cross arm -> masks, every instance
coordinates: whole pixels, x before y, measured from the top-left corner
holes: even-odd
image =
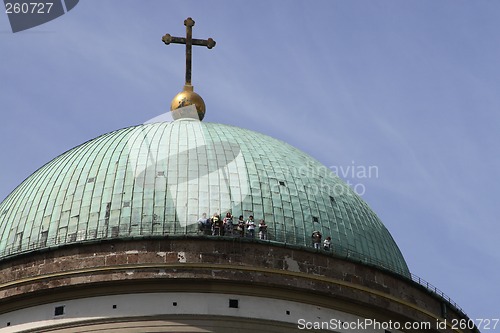
[[[162,37],[162,41],[167,45],[172,44],[170,43],[181,44],[186,44],[186,38],[182,37],[174,37],[169,34],[167,34]],[[196,39],[192,39],[192,45],[202,46],[206,46],[209,49],[213,48],[216,44],[216,42],[211,38],[206,39],[208,40]]]

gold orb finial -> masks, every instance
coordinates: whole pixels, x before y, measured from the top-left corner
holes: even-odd
[[[191,105],[195,105],[200,122],[204,117],[206,108],[205,103],[201,96],[194,92],[192,85],[185,85],[183,91],[177,94],[172,100],[170,110],[173,112],[178,109]]]
[[[186,29],[186,38],[174,37],[169,34],[164,35],[162,39],[165,44],[168,45],[172,43],[179,44],[186,44],[186,70],[185,83],[183,91],[177,94],[171,102],[171,109],[174,119],[187,118],[195,117],[189,113],[194,113],[194,110],[185,113],[186,110],[175,112],[175,110],[192,105],[194,105],[200,121],[204,118],[205,112],[205,104],[202,98],[198,94],[193,91],[193,87],[191,83],[192,45],[205,46],[209,49],[211,49],[217,44],[211,37],[206,40],[196,39],[192,39],[192,28],[195,23],[192,18],[188,17],[184,22]]]

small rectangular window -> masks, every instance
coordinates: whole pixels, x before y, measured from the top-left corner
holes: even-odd
[[[91,177],[90,179],[89,177],[87,183],[93,183],[95,181],[95,177]]]
[[[56,306],[54,312],[54,316],[60,316],[64,314],[64,306]]]
[[[229,299],[229,307],[232,308],[239,308],[239,301],[236,299]]]
[[[318,217],[314,216],[313,217],[313,222],[319,222],[319,221]]]

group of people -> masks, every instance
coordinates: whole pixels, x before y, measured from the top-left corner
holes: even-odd
[[[322,236],[321,232],[317,231],[314,231],[312,234],[311,238],[312,238],[313,247],[316,249],[320,249],[321,246]],[[330,251],[332,247],[331,238],[329,235],[323,242],[323,249],[326,251]]]
[[[252,214],[245,222],[243,215],[240,215],[237,221],[233,221],[233,217],[231,212],[227,212],[225,217],[221,218],[219,214],[215,213],[209,218],[206,213],[203,213],[201,218],[198,221],[198,228],[201,233],[205,235],[239,237],[255,238],[256,229],[258,231],[259,239],[267,240],[267,226],[264,220],[260,220],[259,224],[257,225]]]
[[[267,240],[267,226],[264,220],[260,220],[259,225],[255,221],[253,215],[250,215],[246,221],[244,220],[244,216],[240,215],[237,221],[234,221],[231,212],[227,212],[223,219],[218,213],[214,213],[210,218],[204,212],[198,222],[198,231],[204,235],[221,236],[255,238],[256,230],[257,230],[259,239],[263,240]],[[314,249],[320,249],[323,243],[323,250],[330,251],[332,248],[332,243],[330,235],[322,242],[322,233],[314,230],[311,236]]]

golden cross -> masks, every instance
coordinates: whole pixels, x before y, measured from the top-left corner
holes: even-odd
[[[180,37],[174,37],[168,34],[162,37],[162,41],[167,45],[171,43],[182,44],[186,44],[186,64],[185,85],[191,85],[191,77],[192,55],[192,45],[205,46],[209,49],[213,48],[217,43],[211,38],[206,39],[208,40],[194,39],[192,37],[192,27],[194,26],[195,22],[190,16],[183,22],[186,27],[186,38]]]

